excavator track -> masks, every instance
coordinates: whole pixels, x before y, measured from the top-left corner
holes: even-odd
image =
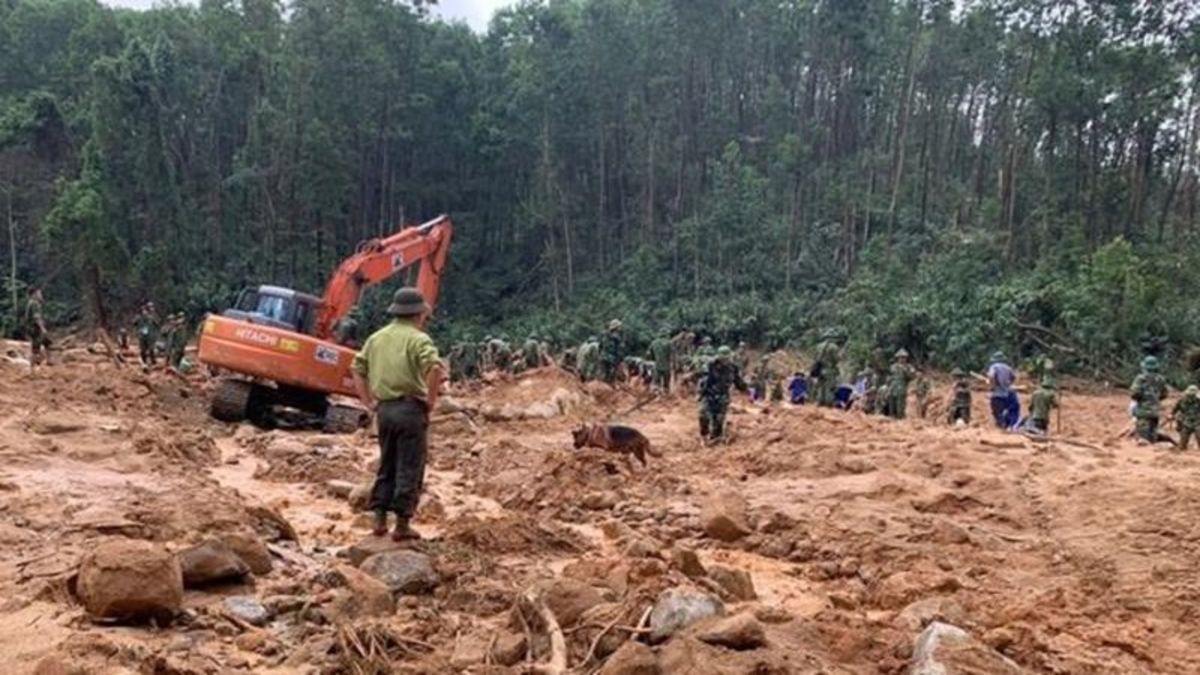
[[[256,385],[247,381],[232,379],[226,379],[221,382],[214,393],[210,407],[210,413],[213,418],[226,422],[239,422],[248,419],[251,414],[255,395]]]
[[[327,433],[352,433],[367,425],[369,418],[368,412],[360,407],[332,404],[327,409],[324,417],[323,430]]]

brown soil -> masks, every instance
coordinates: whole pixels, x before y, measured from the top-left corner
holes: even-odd
[[[83,351],[66,363],[31,375],[17,363],[0,363],[0,612],[0,658],[9,672],[176,673],[525,672],[524,662],[545,662],[550,647],[537,618],[518,598],[575,579],[598,591],[565,634],[570,669],[590,674],[628,639],[661,590],[693,586],[724,595],[730,613],[748,610],[762,618],[768,646],[742,653],[703,644],[690,631],[654,648],[661,664],[692,663],[693,672],[899,673],[907,670],[914,639],[931,620],[951,622],[1034,673],[1200,673],[1200,622],[1197,618],[1200,499],[1188,486],[1200,473],[1200,456],[1116,438],[1128,422],[1124,395],[1084,382],[1066,391],[1061,440],[1038,441],[987,429],[984,395],[976,394],[975,425],[959,430],[920,420],[898,422],[811,408],[733,406],[733,443],[707,448],[697,440],[691,398],[658,399],[628,414],[645,393],[586,386],[551,368],[455,392],[456,409],[434,415],[428,490],[416,527],[428,538],[416,547],[431,556],[442,584],[431,595],[399,597],[394,615],[367,617],[347,611],[337,573],[345,549],[365,538],[369,525],[329,484],[368,480],[375,446],[367,433],[339,436],[228,427],[209,421],[203,411],[211,382],[117,367]],[[212,536],[251,530],[270,545],[274,571],[240,584],[186,591],[184,613],[170,626],[114,626],[90,622],[72,592],[79,559],[100,541],[117,537],[160,541],[175,551]],[[642,430],[665,456],[631,473],[621,456],[572,448],[570,428],[582,420],[629,423]],[[748,501],[753,533],[730,545],[703,536],[701,503],[729,491]],[[758,600],[730,598],[716,577],[689,579],[673,561],[673,549],[695,550],[704,564],[749,572]],[[261,629],[230,618],[221,603],[230,595],[252,596],[278,610]],[[506,667],[499,648],[526,642],[533,653]]]

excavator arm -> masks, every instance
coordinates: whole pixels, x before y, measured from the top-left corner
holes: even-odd
[[[407,228],[389,237],[363,242],[355,254],[344,260],[335,272],[325,290],[314,330],[315,337],[329,340],[335,326],[358,302],[364,289],[383,282],[419,262],[420,267],[416,284],[431,308],[436,305],[453,231],[453,223],[444,215],[418,226]]]

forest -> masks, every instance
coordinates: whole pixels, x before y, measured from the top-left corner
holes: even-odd
[[[93,0],[0,0],[0,218],[5,224],[0,328],[16,334],[27,288],[44,285],[54,325],[118,325],[147,299],[194,317],[226,307],[244,284],[271,283],[319,292],[332,269],[363,240],[445,212],[458,226],[435,329],[447,340],[533,333],[562,342],[580,340],[617,316],[641,336],[684,327],[764,347],[810,347],[829,326],[848,332],[852,354],[903,346],[936,367],[974,366],[999,347],[1028,358],[1049,352],[1069,371],[1092,374],[1122,373],[1146,348],[1179,358],[1200,339],[1200,128],[1200,14],[1188,0],[522,0],[496,14],[483,34],[432,18],[425,3],[389,0],[203,0],[138,11],[109,8]]]

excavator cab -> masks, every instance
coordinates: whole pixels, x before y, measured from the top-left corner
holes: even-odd
[[[315,321],[321,302],[320,298],[281,287],[264,285],[245,289],[241,293],[234,307],[223,313],[224,316],[254,324],[263,325],[308,335],[312,335]]]

